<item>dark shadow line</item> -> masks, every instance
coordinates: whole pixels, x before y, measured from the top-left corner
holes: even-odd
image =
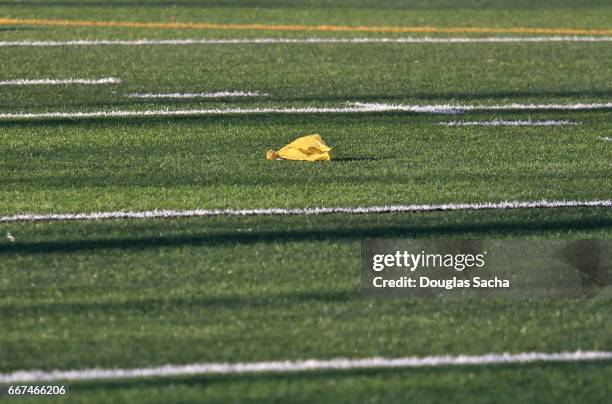
[[[203,187],[229,184],[247,186],[278,185],[281,180],[284,186],[293,185],[309,185],[316,186],[337,184],[340,179],[336,177],[316,178],[305,178],[293,175],[286,172],[276,172],[262,173],[258,177],[239,175],[245,172],[228,173],[208,177],[192,175],[179,178],[165,177],[167,173],[159,171],[149,175],[139,174],[126,174],[116,177],[112,174],[89,176],[40,177],[24,178],[8,178],[0,179],[0,188],[11,189],[64,189],[68,187],[75,189],[82,188],[103,188],[111,186],[131,187],[136,186],[149,186],[168,187],[186,185]],[[484,173],[466,174],[454,172],[439,175],[433,182],[431,174],[405,175],[386,175],[352,173],[343,175],[341,181],[365,184],[374,183],[384,185],[429,184],[442,181],[451,182],[468,182],[476,184],[488,181],[493,182],[507,181],[512,182],[528,182],[536,178],[549,181],[572,180],[606,181],[610,177],[604,173],[595,173],[589,172],[571,175],[560,173],[541,173],[536,174],[522,173],[491,173]],[[329,162],[322,162],[316,163],[329,165],[368,161],[373,162],[381,160],[395,160],[395,166],[410,168],[410,163],[397,157],[372,158],[364,157],[357,158],[345,157],[335,157]],[[302,165],[311,164],[301,161],[287,161],[282,164]],[[28,168],[20,167],[20,171]],[[117,152],[114,156],[121,156]]]
[[[564,98],[571,97],[604,97],[609,98],[612,94],[612,90],[570,90],[565,91],[504,91],[473,93],[424,93],[394,94],[334,95],[279,96],[270,95],[254,98],[226,97],[213,99],[195,98],[190,99],[168,98],[150,99],[124,98],[111,99],[102,101],[98,100],[87,101],[75,100],[72,94],[68,94],[70,99],[60,104],[53,102],[42,103],[38,101],[28,102],[13,102],[5,104],[0,102],[0,106],[13,108],[18,107],[64,107],[68,105],[79,106],[97,107],[147,105],[179,105],[205,103],[214,104],[231,102],[233,104],[247,104],[255,101],[290,102],[343,102],[347,101],[360,102],[383,102],[413,100],[417,99],[427,101],[435,100],[446,103],[452,103],[456,101],[492,99],[514,99],[524,97],[548,99],[552,97]],[[199,92],[193,90],[189,92]]]
[[[256,231],[248,233],[240,233],[228,232],[177,236],[134,238],[101,239],[66,241],[45,241],[26,243],[17,242],[0,244],[0,255],[60,253],[72,253],[84,251],[115,249],[144,250],[163,247],[200,246],[218,246],[232,244],[276,243],[324,240],[341,241],[374,238],[449,236],[476,233],[498,234],[522,232],[537,233],[553,231],[611,229],[612,225],[612,219],[585,219],[550,221],[472,224],[439,225],[426,227],[420,226],[402,226],[380,227],[315,229],[309,230],[292,229],[291,231]]]
[[[595,110],[586,108],[583,109],[574,109],[570,111],[560,109],[540,110],[521,110],[469,111],[451,115],[433,113],[429,114],[407,111],[368,111],[356,113],[339,114],[332,112],[318,113],[314,114],[308,113],[285,113],[281,114],[271,113],[257,113],[181,116],[165,116],[155,117],[145,116],[115,117],[73,118],[43,118],[34,120],[4,119],[0,122],[0,127],[29,126],[33,127],[42,126],[51,126],[59,124],[79,126],[83,125],[96,126],[121,125],[133,125],[140,126],[144,123],[149,124],[175,122],[194,122],[201,124],[206,121],[215,122],[227,122],[231,120],[260,120],[260,125],[270,125],[268,118],[275,117],[275,123],[281,123],[285,120],[293,120],[297,119],[308,120],[311,124],[313,115],[325,119],[337,119],[342,114],[342,119],[350,115],[360,119],[367,116],[368,118],[379,117],[425,117],[443,119],[455,116],[468,117],[474,115],[484,115],[507,116],[526,115],[546,113],[562,113],[567,117],[581,113],[606,112],[610,110],[604,109]]]
[[[198,8],[204,8],[220,6],[229,5],[219,0],[179,0],[175,1],[163,0],[155,0],[145,1],[141,0],[121,1],[70,1],[60,0],[56,1],[18,0],[4,0],[0,2],[0,6],[38,8],[136,8],[169,8],[173,7]],[[233,8],[238,5],[232,5]]]
[[[333,157],[332,161],[339,162],[349,162],[370,161],[378,161],[391,159],[391,157],[384,157],[362,156],[347,156],[345,157]]]
[[[43,118],[34,120],[6,119],[0,121],[0,127],[17,126],[54,126],[58,124],[78,126],[85,125],[95,126],[118,125],[129,125],[142,126],[143,123],[152,124],[162,124],[170,122],[191,122],[201,124],[206,121],[217,122],[226,122],[230,120],[261,120],[260,124],[266,126],[270,124],[269,120],[264,118],[283,116],[281,117],[285,119],[305,118],[312,115],[301,113],[290,114],[260,113],[248,113],[243,114],[232,114],[181,116],[165,116],[153,117],[149,116],[115,117],[75,118]],[[367,114],[371,116],[394,115],[417,115],[416,113],[404,112],[399,113],[393,112],[369,112],[358,115],[363,115]],[[335,113],[317,113],[316,116],[330,118],[338,115]],[[280,119],[275,122],[282,122]]]
[[[337,1],[332,2],[312,1],[289,2],[284,0],[158,0],[102,1],[98,0],[82,1],[59,0],[55,1],[45,0],[1,0],[0,6],[19,7],[33,7],[49,8],[53,7],[72,8],[117,8],[121,7],[144,8],[211,8],[273,8],[296,9],[316,9],[333,7],[341,9],[345,8],[352,9],[403,10],[407,9],[416,10],[451,10],[455,11],[459,9],[467,10],[482,9],[485,5],[489,9],[524,9],[527,5],[536,10],[549,9],[550,5],[532,1],[528,2],[524,0],[507,3],[484,2],[474,1],[459,5],[454,2],[443,1],[425,2],[407,2],[403,0]],[[591,0],[574,2],[564,7],[568,10],[578,10],[591,7],[595,5],[608,5],[602,1]]]
[[[41,30],[46,28],[40,27],[32,27],[16,26],[12,26],[10,27],[0,27],[0,32],[15,31],[24,31]]]
[[[84,312],[90,313],[95,312],[137,311],[144,313],[168,309],[185,308],[220,309],[218,308],[233,309],[252,307],[282,307],[309,302],[336,303],[360,298],[357,291],[308,291],[266,295],[254,297],[237,296],[226,296],[191,298],[174,298],[170,299],[158,298],[151,298],[118,302],[75,302],[71,303],[55,302],[29,305],[13,304],[0,306],[0,317],[7,318],[16,313],[35,316],[40,315],[66,314]]]

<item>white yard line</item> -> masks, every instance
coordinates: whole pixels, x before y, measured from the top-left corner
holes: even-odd
[[[58,119],[71,119],[133,117],[157,117],[172,116],[176,117],[187,116],[228,115],[278,114],[324,114],[337,113],[341,114],[377,112],[408,112],[442,114],[446,115],[460,113],[456,108],[448,108],[444,106],[418,106],[364,105],[366,104],[341,107],[300,107],[274,108],[270,107],[264,108],[221,108],[205,109],[171,110],[167,109],[157,110],[121,110],[82,112],[52,112],[30,113],[0,113],[0,120],[17,120]]]
[[[28,383],[66,380],[70,381],[87,380],[122,379],[154,377],[166,377],[215,374],[222,375],[250,373],[293,372],[336,370],[411,368],[449,366],[480,366],[514,364],[572,362],[612,360],[612,351],[577,351],[573,352],[547,353],[531,352],[476,355],[460,355],[390,358],[377,357],[358,359],[348,359],[342,358],[326,360],[315,359],[296,361],[278,361],[235,363],[198,363],[183,365],[166,365],[157,367],[131,368],[124,369],[118,368],[106,369],[96,368],[77,370],[54,370],[50,371],[34,370],[22,370],[4,374],[0,373],[0,383]]]
[[[221,115],[287,114],[329,114],[336,113],[341,114],[387,112],[401,112],[424,113],[444,115],[450,115],[459,114],[470,111],[527,110],[589,110],[612,109],[612,103],[542,104],[475,105],[457,105],[447,104],[425,105],[388,104],[380,103],[351,103],[344,107],[322,107],[252,108],[226,108],[206,109],[172,110],[167,109],[159,110],[122,110],[79,112],[52,112],[30,113],[0,113],[0,120],[9,121],[24,121],[46,119],[74,119],[107,118],[152,117],[169,117]]]
[[[425,105],[416,106],[415,105],[377,103],[369,103],[355,102],[349,104],[358,107],[368,108],[373,111],[408,111],[417,107],[421,108],[423,112],[430,111],[434,111],[450,113],[461,113],[471,111],[504,111],[541,110],[585,110],[612,109],[612,102],[604,103],[584,103],[562,104],[522,104],[518,103],[486,105],[470,104],[447,104]]]
[[[599,137],[599,140],[608,141],[612,141],[612,137]]]
[[[27,213],[12,215],[0,216],[0,223],[44,221],[77,220],[133,219],[177,218],[194,217],[233,216],[297,216],[339,214],[377,214],[440,211],[473,210],[508,209],[563,208],[580,207],[612,207],[612,199],[583,201],[573,200],[549,201],[545,200],[535,201],[512,201],[500,202],[466,203],[426,204],[355,207],[323,207],[301,208],[271,208],[249,209],[212,209],[178,210],[126,211],[44,214]]]
[[[109,78],[93,79],[47,79],[49,78],[41,79],[17,79],[0,81],[0,86],[19,86],[42,85],[94,85],[117,84],[121,83],[120,78],[108,77]]]
[[[129,98],[150,99],[170,99],[183,98],[187,99],[196,98],[212,98],[235,97],[255,97],[268,96],[268,94],[256,92],[230,91],[220,91],[218,92],[183,93],[132,93],[128,95]]]
[[[452,44],[475,43],[481,44],[494,43],[548,43],[571,42],[593,43],[598,42],[612,42],[612,36],[567,36],[501,37],[409,37],[387,38],[370,37],[352,38],[273,38],[217,39],[178,39],[156,40],[145,39],[137,40],[96,40],[40,41],[31,40],[15,41],[0,41],[0,47],[47,47],[70,46],[135,46],[158,45],[215,45],[248,44],[359,44],[380,43],[403,44]]]
[[[442,126],[512,126],[553,126],[576,125],[579,123],[565,120],[545,120],[541,121],[521,120],[493,120],[491,121],[461,121],[441,122],[437,123]]]

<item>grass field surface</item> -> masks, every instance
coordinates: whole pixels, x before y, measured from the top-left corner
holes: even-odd
[[[2,46],[8,42],[84,40],[302,38],[549,37],[555,33],[508,33],[503,29],[610,30],[610,1],[372,1],[35,1],[0,1],[0,217],[29,213],[41,214],[155,210],[287,208],[557,200],[584,201],[612,199],[611,108],[589,109],[588,104],[612,102],[612,42],[428,43],[265,43],[126,46]],[[476,300],[366,299],[360,295],[360,241],[369,238],[611,238],[612,210],[608,207],[349,215],[228,217],[0,223],[0,376],[23,370],[75,370],[91,368],[131,368],[202,363],[535,352],[612,351],[612,314],[609,297],[590,300]],[[82,402],[517,402],[605,402],[612,393],[611,361],[377,370],[319,371],[290,374],[217,375],[73,382],[67,399]],[[62,26],[50,20],[326,26],[485,28],[500,32],[369,32],[353,31]],[[318,132],[334,150],[334,160],[326,163],[266,161],[265,150],[280,148],[297,137]],[[530,108],[469,110],[458,113],[426,112],[278,113],[273,110],[292,108],[352,108],[358,103],[418,106],[461,106],[502,107],[518,102]],[[31,118],[25,113],[143,112],[135,117]],[[158,111],[217,110],[218,115],[164,116]],[[256,93],[260,96],[168,97],[164,94]],[[1,19],[48,21],[21,25]],[[537,107],[543,104],[560,104],[570,109]],[[535,126],[544,120],[563,124]],[[494,126],[501,121],[521,126]],[[141,99],[133,94],[159,95]]]

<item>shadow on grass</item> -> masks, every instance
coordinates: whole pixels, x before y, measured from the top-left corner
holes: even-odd
[[[393,118],[397,119],[408,117],[413,121],[407,122],[414,124],[425,123],[459,116],[466,117],[477,115],[482,116],[490,116],[495,118],[514,117],[523,119],[532,115],[547,113],[550,119],[550,114],[562,114],[563,119],[571,119],[585,113],[603,112],[607,114],[607,110],[596,110],[585,108],[570,110],[522,110],[471,111],[455,114],[424,113],[405,111],[372,111],[353,113],[286,113],[252,113],[207,115],[165,116],[101,117],[83,118],[46,118],[22,120],[18,119],[4,119],[0,121],[0,127],[30,127],[34,128],[44,126],[55,127],[59,124],[66,126],[77,126],[102,127],[131,125],[140,127],[144,124],[155,125],[166,125],[170,123],[193,124],[201,125],[210,124],[236,124],[240,123],[264,126],[287,124],[295,125],[302,122],[311,125],[315,122],[312,117],[316,117],[316,124],[320,126],[326,122],[357,122],[369,119]],[[414,121],[414,117],[422,117],[423,121]],[[270,122],[270,117],[274,117],[274,122]]]
[[[72,1],[60,0],[56,1],[34,0],[1,0],[0,6],[36,8],[122,8],[165,8],[180,7],[199,8],[227,6],[228,4],[218,0],[178,0],[174,1],[166,0],[153,0],[145,1],[141,0],[121,1]]]
[[[187,246],[218,246],[242,244],[302,242],[323,240],[328,241],[357,241],[369,238],[446,237],[476,235],[480,236],[501,235],[540,234],[549,232],[612,229],[612,218],[598,219],[583,218],[578,219],[522,221],[487,223],[470,223],[426,226],[418,225],[354,227],[350,228],[340,227],[313,229],[265,230],[249,232],[220,232],[184,235],[135,238],[98,239],[67,241],[44,241],[27,243],[0,243],[0,255],[55,253],[70,253],[110,249],[143,250],[166,247],[171,248]]]
[[[363,156],[348,156],[344,157],[334,157],[332,161],[339,162],[351,162],[372,161],[379,161],[387,159],[392,159],[389,157],[383,157]]]
[[[241,296],[237,295],[190,298],[152,298],[135,300],[104,302],[55,302],[40,304],[32,304],[4,305],[0,306],[0,317],[8,318],[16,313],[29,316],[48,315],[59,315],[97,312],[101,313],[118,312],[134,312],[147,313],[164,310],[223,309],[261,308],[270,307],[278,308],[309,303],[339,303],[359,299],[358,291],[309,291],[303,292],[295,291],[290,293],[276,294],[265,294],[258,296]]]
[[[0,32],[22,31],[40,30],[45,28],[38,27],[34,27],[16,26],[9,26],[7,27],[0,27]]]
[[[73,189],[99,187],[159,187],[170,188],[180,186],[207,187],[227,185],[232,186],[278,187],[298,185],[304,187],[309,186],[316,187],[325,185],[334,186],[345,183],[374,187],[383,185],[392,186],[410,187],[422,184],[428,187],[432,184],[461,184],[469,181],[473,187],[482,187],[484,183],[492,183],[513,185],[520,182],[541,186],[533,180],[554,182],[571,180],[576,182],[579,180],[604,183],[610,178],[607,172],[573,174],[571,177],[564,173],[550,173],[524,174],[489,172],[478,172],[470,175],[459,172],[440,174],[385,174],[374,172],[366,172],[360,167],[351,168],[350,163],[378,162],[395,160],[395,168],[418,169],[399,157],[383,157],[379,158],[369,157],[340,157],[327,162],[281,161],[267,162],[261,151],[261,162],[270,164],[266,169],[275,164],[283,166],[283,170],[265,172],[258,168],[252,168],[250,177],[246,168],[232,172],[224,172],[208,176],[204,175],[206,169],[201,162],[193,163],[201,165],[201,173],[192,173],[181,176],[174,176],[170,173],[153,170],[146,174],[118,174],[109,171],[105,174],[86,176],[64,176],[21,178],[0,178],[0,189],[19,189],[23,191],[35,189]],[[317,164],[343,167],[350,172],[322,177],[312,176],[308,177],[291,171],[291,167],[307,167],[313,173]],[[116,153],[114,159],[122,154]],[[54,161],[55,157],[48,160]],[[123,167],[115,167],[119,170]]]
[[[313,114],[276,114],[272,113],[266,114],[255,113],[251,114],[239,114],[187,116],[111,117],[79,118],[48,118],[32,120],[7,119],[0,121],[0,127],[35,127],[46,126],[55,127],[59,124],[66,126],[85,126],[94,127],[123,126],[129,125],[141,127],[145,123],[151,125],[166,125],[170,123],[195,124],[199,125],[210,124],[230,124],[242,123],[252,125],[271,126],[270,117],[274,117],[274,124],[305,122],[313,124]],[[365,116],[371,117],[392,116],[400,117],[405,116],[416,116],[420,114],[405,112],[368,112],[356,114],[352,117],[344,114],[340,117],[335,113],[322,113],[314,115],[319,119],[337,120],[346,118],[361,119]],[[322,123],[317,121],[318,126]]]
[[[1,0],[0,6],[36,8],[145,8],[219,8],[223,7],[232,8],[295,8],[300,6],[283,0],[253,0],[247,1],[229,0],[153,0],[103,1],[96,0],[84,1],[73,0],[75,1],[63,0],[52,1],[46,0]]]
[[[126,1],[116,0],[105,1],[97,0],[82,1],[76,0],[59,0],[55,1],[45,0],[0,0],[0,6],[14,7],[18,6],[31,8],[35,7],[48,8],[52,7],[71,8],[84,8],[88,7],[107,8],[127,7],[136,8],[241,8],[264,8],[307,9],[311,11],[321,8],[328,10],[331,2],[334,8],[392,10],[450,10],[454,11],[458,9],[479,10],[483,8],[483,2],[475,1],[440,0],[436,1],[408,2],[404,0],[336,0],[332,2],[323,0],[289,1],[283,0],[146,0],[130,0]],[[527,6],[531,9],[550,9],[550,4],[525,0],[515,0],[511,2],[486,2],[487,9],[519,9],[524,10]],[[594,0],[583,0],[565,5],[574,9],[588,8],[605,3]]]
[[[6,102],[0,101],[0,106],[11,108],[19,107],[28,109],[32,107],[63,108],[67,106],[97,108],[125,106],[163,106],[163,107],[188,105],[192,108],[207,108],[206,104],[211,104],[208,108],[218,104],[229,103],[237,105],[244,104],[251,104],[255,101],[260,101],[280,103],[301,102],[324,103],[339,103],[344,106],[346,102],[379,103],[415,103],[432,102],[445,104],[462,103],[477,100],[495,100],[506,99],[514,101],[523,98],[530,98],[541,99],[540,103],[549,103],[551,98],[584,98],[583,102],[593,102],[592,97],[608,98],[612,97],[612,89],[598,90],[587,89],[583,90],[561,90],[557,91],[543,90],[496,91],[473,93],[452,92],[430,93],[386,94],[365,94],[361,95],[347,94],[285,96],[281,95],[262,95],[256,99],[249,97],[191,98],[152,98],[144,99],[124,97],[84,100],[75,99],[73,95],[56,99],[52,102],[43,102],[37,97],[26,101],[10,100]],[[189,93],[210,92],[210,89],[193,90]],[[142,92],[149,92],[143,88]],[[270,91],[261,91],[267,93]]]

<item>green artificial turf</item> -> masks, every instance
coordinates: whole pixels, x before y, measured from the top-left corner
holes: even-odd
[[[474,27],[506,28],[511,27],[598,29],[610,29],[608,14],[611,5],[605,0],[574,1],[570,0],[539,1],[517,0],[449,0],[429,1],[376,0],[336,1],[325,0],[301,1],[262,0],[244,1],[191,1],[146,1],[104,1],[2,0],[0,4],[0,13],[6,18],[26,18],[110,21],[233,23],[242,24],[298,24],[302,25],[395,26]],[[297,32],[267,31],[174,29],[90,28],[71,27],[58,29],[47,27],[20,25],[8,27],[1,35],[13,38],[62,39],[79,37],[100,38],[163,38],[218,37],[339,36],[333,32]],[[354,32],[339,33],[350,36],[382,35],[392,37],[392,33],[373,34]]]
[[[3,370],[101,367],[129,367],[205,361],[240,361],[414,355],[479,354],[494,352],[605,350],[612,344],[609,300],[479,300],[467,301],[363,299],[359,294],[359,239],[378,237],[522,237],[559,238],[608,237],[612,219],[607,209],[575,209],[551,213],[546,211],[460,212],[351,217],[341,216],[301,218],[211,218],[207,219],[30,224],[3,226],[16,240],[0,243],[1,303],[0,365]],[[392,383],[385,388],[383,375],[372,373],[372,395],[401,395],[405,387]],[[283,382],[302,392],[297,401],[310,399],[309,375],[291,377]],[[498,381],[500,389],[513,389],[525,370],[518,369],[511,378]],[[145,388],[136,383],[144,400],[152,387],[164,389],[175,384],[171,381]],[[560,383],[569,383],[571,368],[555,368]],[[594,380],[585,394],[597,396],[604,393]],[[254,394],[245,386],[234,389],[229,397]],[[549,385],[547,394],[556,394],[572,387]],[[345,400],[358,399],[364,392],[358,389],[343,396]],[[421,378],[426,385],[436,384],[435,377],[426,372]],[[125,392],[110,388],[106,400]],[[199,394],[197,384],[183,394]],[[274,383],[262,382],[263,389],[273,389]],[[70,394],[81,397],[78,388]],[[576,365],[587,370],[591,365]]]
[[[18,47],[0,47],[3,80],[26,78],[91,78],[116,77],[122,80],[121,84],[98,86],[0,86],[0,104],[5,112],[114,110],[213,107],[346,106],[346,102],[374,102],[436,104],[458,103],[487,105],[513,102],[560,103],[608,101],[612,90],[608,72],[612,67],[612,50],[607,43],[410,44],[243,44],[168,46]],[[261,98],[229,98],[217,100],[141,100],[128,97],[133,93],[195,93],[227,91],[256,91],[269,95]]]
[[[436,123],[449,117],[417,117],[409,114],[337,116],[220,118],[166,120],[162,122],[91,122],[76,124],[15,125],[2,127],[3,168],[0,213],[41,212],[81,212],[128,209],[250,208],[263,207],[348,206],[393,204],[555,199],[603,199],[610,196],[612,147],[600,138],[607,126],[600,121],[607,112],[589,113],[554,114],[581,123],[575,126],[538,128],[442,127]],[[265,161],[265,149],[281,147],[297,136],[320,132],[326,141],[336,148],[336,160],[328,163]],[[459,119],[492,119],[496,116],[472,116]]]
[[[0,373],[32,369],[128,368],[188,363],[474,354],[533,351],[612,350],[612,320],[609,299],[507,300],[366,299],[360,295],[360,241],[369,238],[611,238],[612,213],[609,208],[288,217],[235,217],[0,224]],[[475,112],[453,115],[398,113],[251,115],[166,118],[0,120],[0,215],[162,209],[354,206],[425,203],[611,199],[612,155],[610,109],[565,111]],[[0,80],[119,77],[122,83],[102,86],[0,86],[0,113],[232,108],[347,107],[347,103],[434,104],[583,103],[610,102],[612,50],[608,43],[495,43],[489,44],[267,44],[125,47],[0,47]],[[604,402],[610,395],[610,362],[375,371],[302,373],[290,375],[219,376],[74,383],[69,398],[82,402],[267,402]],[[611,5],[606,1],[346,1],[283,2],[279,1],[0,1],[0,17],[15,18],[227,23],[579,28],[608,30]],[[423,34],[88,28],[0,25],[0,41],[81,39],[419,36]],[[334,148],[334,161],[316,164],[265,160],[265,151],[317,132]],[[204,100],[138,100],[128,94],[228,91],[265,92],[263,98]],[[439,122],[499,120],[569,120],[573,125],[550,127],[444,127]]]

